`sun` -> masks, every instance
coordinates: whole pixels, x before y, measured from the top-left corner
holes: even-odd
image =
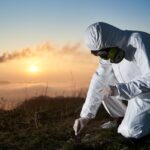
[[[39,70],[38,66],[33,64],[33,66],[32,64],[29,68],[29,71],[32,73],[37,73]]]

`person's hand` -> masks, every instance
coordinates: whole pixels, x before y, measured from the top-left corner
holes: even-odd
[[[109,87],[105,87],[98,90],[98,92],[99,92],[105,96],[106,97],[112,96],[116,96],[119,95],[118,90],[116,86],[107,86]]]
[[[87,118],[79,118],[75,120],[73,128],[75,132],[76,137],[78,134],[80,134],[81,131],[86,125],[89,121],[91,119]]]

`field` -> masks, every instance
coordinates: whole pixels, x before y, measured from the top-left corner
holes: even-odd
[[[63,97],[51,98],[44,96],[40,96],[38,97],[34,97],[26,101],[19,106],[15,110],[6,111],[0,110],[0,150],[84,150],[82,149],[89,150],[128,150],[132,149],[141,150],[146,150],[150,149],[149,138],[142,139],[135,142],[131,140],[126,139],[116,133],[116,129],[103,130],[100,128],[100,124],[106,121],[111,119],[105,111],[103,107],[101,107],[96,118],[91,121],[83,131],[80,137],[76,138],[72,128],[75,118],[78,118],[85,98],[75,97]]]

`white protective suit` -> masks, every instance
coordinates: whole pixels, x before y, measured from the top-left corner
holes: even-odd
[[[125,116],[122,122],[118,128],[118,133],[121,133],[124,137],[138,138],[142,137],[150,133],[150,66],[149,62],[150,58],[150,34],[143,32],[136,31],[122,30],[108,24],[102,22],[98,22],[89,26],[86,31],[85,40],[88,47],[92,50],[100,50],[101,48],[114,47],[119,47],[125,51],[125,57],[120,63],[116,64],[112,63],[108,60],[100,60],[99,66],[92,78],[87,95],[86,99],[81,112],[80,117],[94,118],[101,103],[102,103],[108,112],[112,117],[120,117]],[[110,85],[114,85],[118,88],[119,96],[115,97],[111,96],[107,99],[104,99],[102,95],[97,90],[103,87],[106,87]],[[127,107],[122,103],[122,100],[127,100],[128,104]]]

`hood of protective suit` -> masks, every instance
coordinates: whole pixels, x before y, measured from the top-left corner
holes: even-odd
[[[99,50],[105,48],[112,47],[116,47],[123,48],[126,44],[127,46],[127,42],[130,35],[130,32],[126,31],[126,32],[106,23],[100,22],[98,22],[91,25],[86,29],[85,34],[85,43],[90,50]]]

